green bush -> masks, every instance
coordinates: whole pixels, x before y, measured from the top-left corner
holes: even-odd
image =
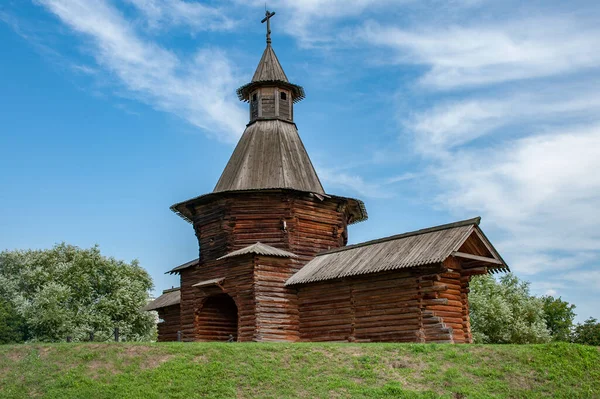
[[[491,275],[486,275],[473,278],[469,297],[471,325],[474,341],[478,343],[514,343],[518,344],[535,343],[543,343],[551,340],[551,335],[546,325],[543,300],[529,294],[529,283],[520,281],[514,274],[510,273],[503,276],[497,281]]]
[[[0,330],[6,340],[21,341],[27,339],[35,341],[61,341],[70,335],[74,341],[89,340],[90,332],[94,332],[96,340],[110,340],[114,328],[119,327],[121,336],[129,340],[147,340],[153,336],[154,320],[151,314],[140,310],[149,300],[149,291],[153,286],[151,276],[134,261],[129,263],[102,256],[98,247],[83,249],[62,243],[48,250],[7,251],[0,253],[0,317],[11,322]]]
[[[600,324],[597,320],[593,318],[589,318],[582,324],[578,324],[575,328],[573,332],[572,337],[573,342],[583,344],[596,346],[600,346]]]

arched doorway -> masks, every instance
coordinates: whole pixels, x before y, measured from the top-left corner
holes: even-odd
[[[232,336],[234,341],[237,341],[238,329],[238,309],[233,299],[228,294],[219,294],[208,297],[196,314],[196,333],[199,341],[229,341]]]

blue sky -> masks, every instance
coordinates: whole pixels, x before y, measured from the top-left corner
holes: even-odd
[[[352,243],[480,215],[483,229],[519,277],[531,281],[533,293],[558,295],[577,305],[578,320],[600,316],[597,295],[600,290],[600,148],[600,6],[595,1],[515,1],[459,0],[451,1],[292,0],[268,2],[278,14],[272,19],[273,45],[290,80],[305,87],[308,97],[295,108],[295,121],[327,192],[364,199],[371,219],[350,229]],[[171,204],[212,191],[247,121],[247,108],[235,97],[235,89],[249,81],[264,48],[264,1],[102,0],[5,0],[0,6],[0,89],[0,249],[47,248],[62,240],[85,248],[98,243],[104,254],[127,260],[137,258],[155,279],[156,293],[178,283],[178,278],[163,272],[197,256],[197,242],[191,227],[168,209]]]

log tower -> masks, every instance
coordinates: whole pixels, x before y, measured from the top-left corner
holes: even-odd
[[[220,340],[255,341],[278,340],[296,341],[299,337],[299,319],[296,289],[285,287],[285,282],[318,253],[347,245],[347,228],[349,224],[365,220],[367,216],[363,203],[359,200],[331,195],[325,193],[300,137],[294,119],[294,105],[304,98],[304,88],[289,81],[271,45],[270,18],[275,14],[267,12],[267,44],[251,82],[237,89],[239,100],[249,103],[249,122],[213,192],[174,205],[170,208],[192,224],[199,243],[199,259],[171,270],[181,276],[180,327],[184,340]]]

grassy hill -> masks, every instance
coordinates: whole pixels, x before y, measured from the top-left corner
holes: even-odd
[[[600,397],[600,348],[568,344],[530,345],[429,345],[407,344],[247,344],[185,343],[151,344],[70,344],[0,345],[0,398],[40,397],[57,398],[294,398],[438,398],[459,398]]]

